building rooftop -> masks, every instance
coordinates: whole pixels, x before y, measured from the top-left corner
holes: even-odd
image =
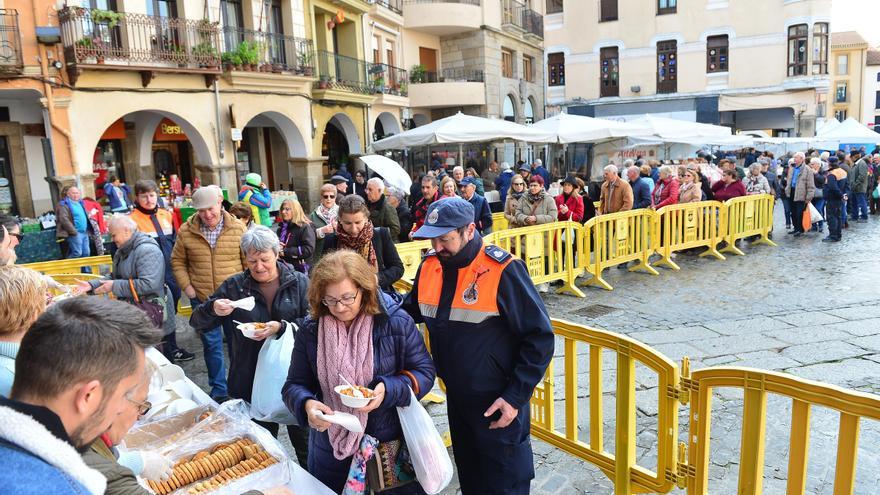
[[[867,52],[866,65],[873,66],[880,65],[880,50],[871,48]]]
[[[845,31],[843,32],[839,32],[831,33],[831,46],[839,47],[844,46],[852,46],[863,45],[867,46],[867,42],[857,31]]]

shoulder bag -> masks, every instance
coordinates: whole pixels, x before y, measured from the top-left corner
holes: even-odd
[[[161,304],[155,301],[143,300],[140,299],[137,293],[132,278],[129,279],[130,288],[132,295],[132,300],[131,304],[145,312],[150,319],[154,326],[161,329],[163,326],[165,313],[164,308],[164,304]]]

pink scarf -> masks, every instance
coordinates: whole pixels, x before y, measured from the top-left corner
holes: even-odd
[[[318,332],[317,365],[318,377],[323,397],[323,402],[335,411],[352,413],[357,417],[362,427],[366,427],[368,413],[358,413],[343,405],[340,396],[333,390],[335,386],[342,384],[340,373],[353,385],[366,386],[373,380],[374,372],[373,347],[372,333],[373,329],[373,316],[360,313],[348,328],[341,322],[331,315],[320,317]],[[336,459],[341,460],[353,455],[360,445],[364,433],[353,433],[334,423],[328,430],[329,439]]]

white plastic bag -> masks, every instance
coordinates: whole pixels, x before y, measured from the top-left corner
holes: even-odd
[[[813,224],[824,221],[823,217],[816,207],[812,203],[808,203],[811,222]]]
[[[453,466],[446,447],[429,414],[419,402],[414,393],[410,389],[411,397],[410,405],[406,407],[398,407],[397,409],[403,433],[417,478],[422,487],[428,495],[435,495],[442,491],[451,481],[453,474]]]
[[[251,406],[251,417],[257,420],[288,425],[297,423],[296,417],[288,409],[282,400],[282,389],[287,377],[294,345],[295,325],[289,324],[282,336],[276,339],[271,337],[264,342],[259,354],[253,384]]]

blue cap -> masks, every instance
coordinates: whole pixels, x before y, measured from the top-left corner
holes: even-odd
[[[455,197],[441,199],[432,203],[427,210],[425,222],[413,235],[413,239],[429,239],[445,235],[453,230],[465,227],[474,222],[474,206],[463,198]]]
[[[467,185],[472,185],[476,186],[477,183],[475,178],[468,176],[462,179],[459,183],[459,187]]]

